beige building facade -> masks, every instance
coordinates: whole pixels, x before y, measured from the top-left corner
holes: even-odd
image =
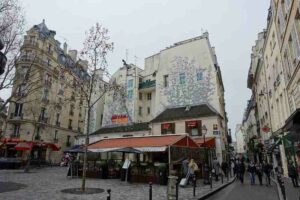
[[[24,42],[20,51],[21,56],[16,65],[16,72],[17,74],[12,92],[13,99],[9,105],[7,125],[4,133],[4,137],[9,138],[15,138],[27,141],[41,141],[54,144],[60,147],[60,151],[53,151],[49,148],[44,150],[42,159],[49,160],[56,163],[60,162],[62,151],[73,144],[76,137],[83,132],[85,117],[84,99],[81,98],[80,89],[77,84],[79,79],[83,82],[88,82],[89,77],[86,71],[86,62],[77,58],[77,50],[71,50],[67,51],[67,46],[65,43],[61,49],[59,41],[55,39],[56,32],[48,29],[44,20],[42,23],[34,26],[28,31],[24,38]]]

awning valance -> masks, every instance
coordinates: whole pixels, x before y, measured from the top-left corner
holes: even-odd
[[[216,146],[215,141],[215,137],[205,137],[205,144],[204,141],[204,137],[199,137],[197,138],[193,138],[196,143],[201,147],[206,147],[215,148]]]
[[[124,148],[130,148],[142,152],[165,152],[168,146],[194,147],[200,147],[192,138],[185,134],[183,135],[173,135],[151,136],[136,137],[118,138],[112,138],[102,139],[96,142],[89,145],[88,149],[93,152],[100,152],[119,151]]]

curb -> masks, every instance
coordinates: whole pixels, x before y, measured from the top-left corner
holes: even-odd
[[[281,192],[279,184],[275,179],[271,177],[272,183],[273,181],[276,185],[277,187],[277,191],[276,189],[279,200],[284,200],[283,197],[282,193]]]
[[[210,192],[206,194],[199,198],[197,199],[200,200],[204,200],[216,193],[223,189],[234,182],[235,182],[236,178],[236,176],[234,179],[229,182],[225,184]]]

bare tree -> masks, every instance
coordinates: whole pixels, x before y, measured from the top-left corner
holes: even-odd
[[[86,38],[84,42],[84,47],[81,53],[82,58],[88,61],[88,71],[90,78],[87,88],[82,89],[84,98],[86,103],[87,115],[87,119],[85,137],[85,141],[84,160],[83,164],[82,185],[81,189],[84,193],[85,189],[86,178],[87,156],[87,147],[89,143],[90,126],[91,112],[95,104],[102,98],[103,98],[106,92],[118,89],[118,86],[112,83],[99,84],[99,77],[98,75],[99,69],[105,77],[109,75],[107,67],[107,54],[112,51],[114,44],[110,40],[110,38],[108,34],[108,30],[98,23],[93,26],[92,26],[86,34]],[[84,83],[79,85],[83,88]]]
[[[7,63],[5,68],[5,72],[0,76],[0,91],[7,89],[11,89],[14,81],[16,72],[15,68],[15,64],[19,57],[20,47],[21,47],[24,30],[25,20],[23,10],[18,0],[0,0],[0,36],[4,42],[4,47],[3,52],[5,56],[6,54],[7,59]],[[2,107],[6,106],[10,99],[8,99],[3,103]]]

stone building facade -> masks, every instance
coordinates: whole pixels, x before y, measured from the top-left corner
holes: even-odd
[[[72,145],[76,137],[83,132],[85,121],[85,104],[84,100],[81,96],[80,89],[77,84],[79,81],[83,83],[88,83],[89,79],[86,62],[77,58],[77,50],[71,50],[67,51],[67,45],[65,42],[62,49],[60,43],[55,38],[56,32],[47,28],[44,20],[42,23],[34,26],[30,29],[24,37],[24,41],[20,51],[20,57],[16,64],[16,76],[13,87],[11,103],[9,104],[7,125],[4,133],[4,137],[9,138],[16,138],[27,141],[42,141],[56,144],[61,150],[53,152],[48,148],[44,158],[46,160],[51,159],[54,163],[60,162],[62,151],[66,148]]]

